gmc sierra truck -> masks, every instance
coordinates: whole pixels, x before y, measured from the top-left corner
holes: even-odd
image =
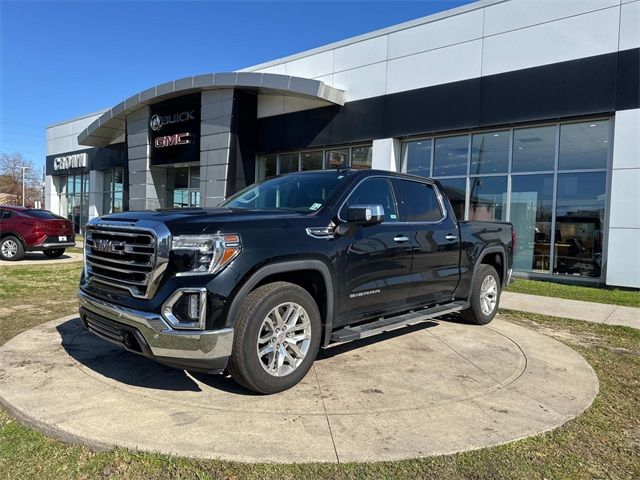
[[[180,369],[218,373],[227,372],[241,385],[259,393],[274,393],[295,386],[308,372],[321,347],[362,338],[457,311],[468,323],[485,325],[495,317],[502,289],[509,281],[516,238],[510,223],[470,221],[459,222],[440,184],[434,180],[383,171],[340,169],[287,174],[256,183],[229,198],[219,208],[132,211],[95,218],[87,225],[83,269],[79,293],[80,316],[85,326],[93,333],[128,350]]]

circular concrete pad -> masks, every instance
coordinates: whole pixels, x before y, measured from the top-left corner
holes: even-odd
[[[572,349],[544,335],[499,319],[484,327],[444,321],[428,322],[365,340],[333,347],[322,352],[309,374],[297,387],[277,395],[259,396],[242,389],[229,378],[190,373],[165,367],[112,345],[88,333],[75,317],[50,322],[17,336],[0,348],[0,400],[21,420],[63,440],[86,443],[95,448],[117,446],[189,456],[255,462],[332,462],[392,460],[456,452],[499,444],[555,428],[578,415],[591,404],[598,390],[598,378],[585,360]]]

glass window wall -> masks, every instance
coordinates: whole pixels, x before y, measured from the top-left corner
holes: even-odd
[[[506,173],[508,169],[509,155],[510,131],[501,131],[497,132],[493,132],[476,134],[472,135],[471,166],[470,173],[473,175],[485,174]]]
[[[549,271],[550,264],[551,234],[553,199],[553,187],[554,177],[552,173],[542,175],[517,175],[512,177],[510,213],[511,221],[518,233],[517,249],[514,256],[514,268],[519,271],[544,273]]]
[[[469,151],[469,135],[462,136],[435,138],[434,163],[433,177],[444,176],[467,175]]]
[[[470,180],[470,193],[469,216],[469,220],[490,221],[506,221],[507,185],[507,176],[490,176],[488,177],[472,177]]]
[[[200,166],[193,166],[191,167],[183,167],[173,168],[168,170],[168,176],[167,195],[169,208],[178,208],[199,207],[201,199],[200,188]]]
[[[324,150],[315,150],[277,154],[261,155],[256,158],[256,180],[262,180],[280,174],[284,174],[297,171],[320,170],[324,168],[336,168],[345,165],[355,169],[370,169],[372,165],[372,147],[368,145],[361,145],[341,148],[331,148]]]
[[[123,212],[124,180],[124,169],[115,169],[113,170],[108,170],[103,172],[104,185],[103,188],[103,213],[105,214]]]
[[[515,270],[525,272],[599,278],[602,273],[607,174],[611,148],[611,119],[601,119],[530,126],[497,131],[473,132],[463,135],[419,139],[403,142],[402,157],[402,170],[411,173],[421,170],[426,176],[430,166],[428,158],[433,158],[432,175],[440,181],[451,201],[456,214],[461,219],[511,221],[518,232],[519,242],[514,256]],[[427,151],[432,145],[433,153]]]
[[[402,152],[402,171],[409,174],[427,177],[431,177],[432,139],[409,142],[404,142]]]
[[[88,175],[79,173],[74,175],[63,176],[59,179],[61,188],[59,196],[60,215],[72,222],[75,234],[82,234],[85,226],[88,221],[88,212],[89,208],[88,197]]]

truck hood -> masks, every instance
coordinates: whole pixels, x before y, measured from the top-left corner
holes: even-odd
[[[214,233],[224,226],[251,224],[253,225],[257,222],[270,222],[304,217],[304,214],[284,210],[214,208],[208,209],[196,208],[188,209],[167,209],[132,211],[102,216],[100,219],[112,222],[135,223],[142,220],[165,223],[172,233],[185,234]]]

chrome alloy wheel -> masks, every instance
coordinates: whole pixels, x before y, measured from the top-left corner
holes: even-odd
[[[18,246],[16,242],[16,241],[9,239],[2,243],[2,247],[1,251],[2,255],[6,258],[11,258],[15,257],[18,251]]]
[[[285,302],[273,308],[262,322],[259,332],[257,344],[259,361],[265,371],[273,376],[282,377],[292,373],[303,361],[309,349],[311,341],[311,324],[307,311],[300,305],[293,302]]]
[[[496,307],[498,291],[498,287],[496,279],[491,275],[487,275],[482,282],[480,290],[480,304],[483,315],[490,315]]]

